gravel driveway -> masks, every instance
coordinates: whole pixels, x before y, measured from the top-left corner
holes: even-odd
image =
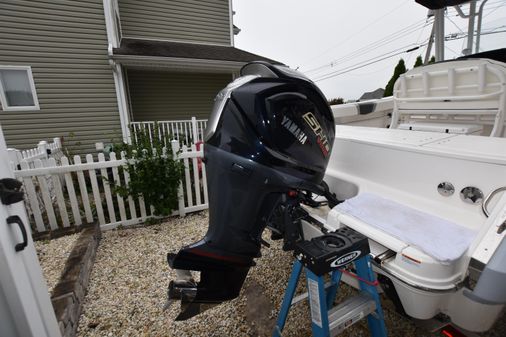
[[[42,270],[48,286],[48,291],[50,293],[58,281],[65,265],[67,259],[80,233],[64,236],[56,239],[35,241],[34,243]]]
[[[105,232],[98,250],[78,330],[78,336],[214,336],[218,337],[249,336],[270,336],[291,270],[292,255],[281,250],[279,242],[273,242],[271,248],[262,248],[263,257],[257,260],[257,266],[251,269],[240,297],[230,302],[222,304],[202,314],[184,322],[173,321],[179,311],[178,305],[174,305],[165,312],[161,311],[166,299],[166,292],[169,281],[175,277],[166,262],[166,252],[177,251],[181,246],[194,242],[203,236],[207,228],[207,213],[203,212],[182,218],[173,218],[162,224],[139,228],[116,230]],[[388,300],[383,301],[389,336],[434,336],[418,329],[409,321],[400,317],[393,309]],[[310,336],[310,320],[308,307],[304,301],[291,310],[283,336]],[[347,330],[342,336],[370,336],[364,321]],[[355,291],[344,285],[339,293],[342,298]],[[506,329],[486,336],[504,336]]]

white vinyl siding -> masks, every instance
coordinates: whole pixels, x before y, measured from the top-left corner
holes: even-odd
[[[4,66],[0,65],[0,99],[4,111],[37,110],[39,110],[39,106],[31,69],[29,66]]]
[[[204,43],[231,46],[230,16],[229,0],[147,0],[143,1],[133,0],[118,0],[123,38],[129,38],[163,40],[196,43]]]
[[[107,48],[108,44],[105,24],[103,0],[74,1],[66,0],[2,0],[0,7],[0,65],[31,66],[40,110],[5,111],[3,104],[0,108],[0,121],[8,146],[21,149],[32,148],[41,140],[50,140],[54,137],[64,137],[64,145],[70,145],[71,153],[90,153],[95,151],[95,142],[108,142],[112,139],[121,140],[121,129],[113,73],[108,61]]]

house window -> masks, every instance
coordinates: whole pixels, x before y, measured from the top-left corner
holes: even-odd
[[[0,98],[2,105],[4,111],[33,110],[39,110],[39,106],[32,74],[30,66],[0,66]]]

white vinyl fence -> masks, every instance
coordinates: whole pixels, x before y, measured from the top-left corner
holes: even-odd
[[[150,137],[154,136],[155,124],[158,124],[158,134],[162,136],[170,136],[169,139],[174,139],[188,146],[191,144],[195,144],[203,140],[204,136],[204,131],[207,125],[207,119],[197,119],[194,117],[188,120],[160,121],[156,122],[152,121],[136,122],[131,122],[130,124],[133,132],[132,137],[136,137],[138,132],[141,130],[146,130]]]
[[[31,168],[34,168],[34,161],[38,159],[45,162],[50,158],[55,158],[58,160],[63,154],[61,141],[59,137],[53,138],[53,142],[49,143],[46,141],[40,141],[36,147],[31,149],[24,150],[20,150],[12,148],[7,149],[9,160],[14,171],[21,168],[19,166],[22,160],[23,161],[27,162]]]
[[[129,183],[129,175],[127,171],[118,169],[127,161],[122,153],[119,159],[112,151],[107,161],[103,153],[98,154],[98,161],[94,161],[93,155],[87,154],[84,163],[79,156],[74,156],[72,165],[67,157],[60,157],[61,166],[54,158],[49,158],[45,163],[40,159],[36,159],[31,162],[24,160],[20,161],[21,170],[15,171],[15,176],[23,182],[26,195],[26,201],[29,218],[34,232],[44,232],[72,226],[80,226],[84,223],[98,222],[103,230],[111,229],[120,225],[125,226],[141,223],[147,219],[154,216],[152,206],[146,205],[142,197],[135,197],[129,196],[125,199],[116,193],[111,185],[124,186]],[[195,144],[189,148],[184,145],[180,150],[178,141],[173,141],[171,145],[173,150],[183,162],[185,167],[182,182],[179,189],[179,209],[172,214],[183,216],[187,213],[202,210],[208,208],[208,200],[205,167],[200,160],[203,156],[203,150],[197,151]]]

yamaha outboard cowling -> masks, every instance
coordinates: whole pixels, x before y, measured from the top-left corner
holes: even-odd
[[[240,77],[231,83],[217,95],[212,113],[205,134],[204,159],[206,166],[209,197],[209,227],[204,239],[181,249],[177,254],[168,254],[168,264],[178,272],[178,278],[169,285],[169,300],[181,300],[183,309],[177,320],[187,319],[214,305],[238,296],[249,269],[254,265],[254,258],[260,257],[261,234],[271,220],[273,212],[282,205],[284,216],[285,231],[297,240],[297,233],[291,229],[292,220],[297,217],[298,193],[313,193],[330,196],[322,182],[332,147],[335,129],[333,115],[322,92],[305,76],[288,68],[261,62],[253,62],[243,67]],[[188,271],[201,271],[200,283],[195,283]]]

